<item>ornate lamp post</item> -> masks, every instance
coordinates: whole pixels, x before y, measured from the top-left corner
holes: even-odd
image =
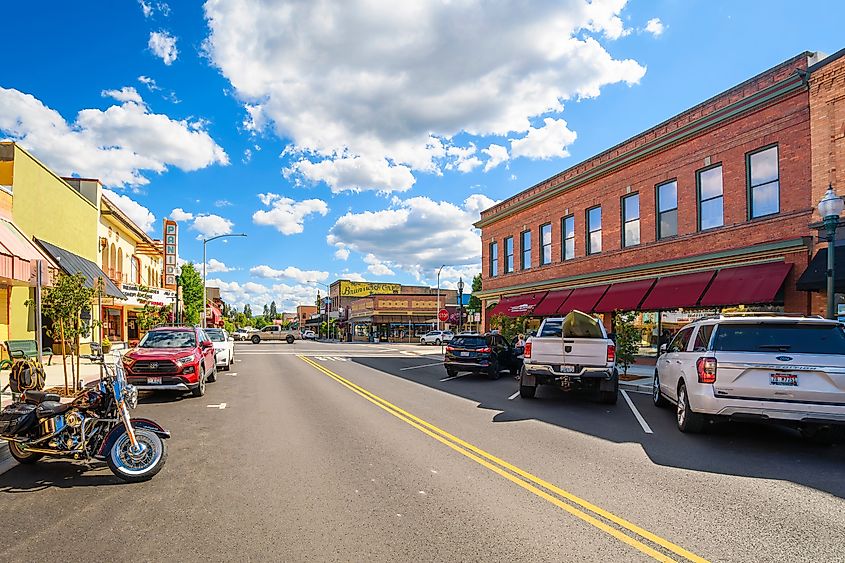
[[[830,185],[822,199],[818,204],[818,209],[819,213],[823,218],[823,226],[826,232],[826,239],[828,243],[827,260],[826,284],[827,298],[827,317],[831,319],[836,318],[835,303],[835,235],[838,225],[839,227],[840,214],[845,206],[841,197],[836,194],[832,186]]]
[[[458,321],[458,330],[459,334],[462,330],[463,314],[463,297],[464,283],[461,276],[458,282],[457,286],[458,296],[459,314]]]

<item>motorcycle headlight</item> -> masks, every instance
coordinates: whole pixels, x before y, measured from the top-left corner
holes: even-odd
[[[132,409],[136,408],[138,403],[138,391],[136,387],[130,384],[125,385],[124,400],[128,407]]]

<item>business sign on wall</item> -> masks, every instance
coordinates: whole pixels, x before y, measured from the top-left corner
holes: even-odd
[[[176,295],[175,291],[157,288],[150,288],[133,284],[125,283],[120,286],[122,291],[127,298],[127,300],[120,302],[125,305],[142,307],[146,304],[157,306],[162,306],[174,303]]]
[[[366,282],[355,282],[343,280],[339,282],[339,293],[340,297],[365,297],[376,294],[397,294],[401,293],[401,284]]]

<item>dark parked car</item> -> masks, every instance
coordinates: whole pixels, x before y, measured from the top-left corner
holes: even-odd
[[[522,364],[521,349],[515,348],[500,334],[489,334],[485,335],[461,335],[454,337],[447,347],[444,362],[447,374],[453,376],[460,372],[470,372],[486,374],[489,379],[498,379],[502,370],[509,370],[512,375],[516,376]]]

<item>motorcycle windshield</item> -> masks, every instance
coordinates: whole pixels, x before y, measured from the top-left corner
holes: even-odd
[[[115,399],[119,402],[122,400],[124,392],[126,388],[127,382],[125,374],[120,357],[117,357],[114,364],[115,379],[112,386]]]

